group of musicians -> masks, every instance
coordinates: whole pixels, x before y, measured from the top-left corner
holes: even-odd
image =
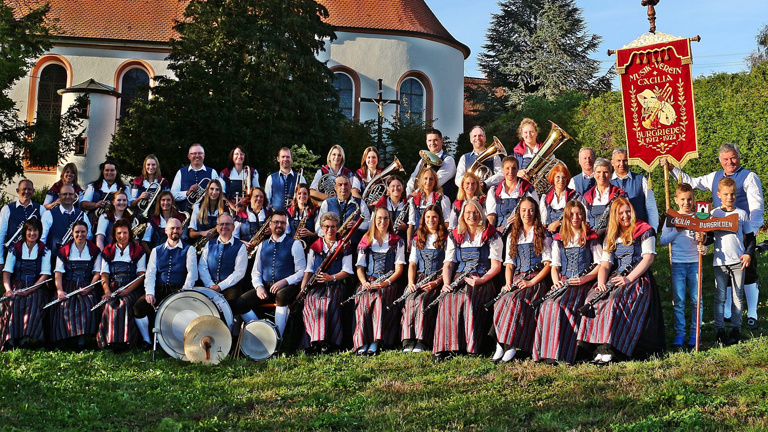
[[[418,164],[407,182],[398,175],[399,162],[382,169],[376,147],[366,148],[359,170],[346,169],[344,148],[334,145],[310,184],[292,168],[292,151],[284,147],[276,157],[280,170],[267,176],[262,189],[257,171],[249,167],[245,151],[238,146],[229,153],[229,166],[219,172],[204,165],[205,151],[198,143],[189,148],[190,165],[179,170],[171,183],[162,176],[158,158],[150,154],[144,161],[142,175],[124,185],[116,164],[106,160],[96,181],[81,189],[75,164],[64,165],[60,180],[51,187],[43,205],[32,203],[33,183],[26,179],[18,183],[18,198],[0,211],[0,255],[5,293],[0,303],[0,345],[5,349],[38,341],[66,343],[81,350],[87,336],[95,336],[99,346],[120,350],[135,346],[148,350],[154,316],[163,300],[179,291],[198,286],[220,293],[242,322],[258,320],[264,306],[275,306],[274,321],[280,334],[285,334],[290,317],[301,333],[300,348],[312,354],[350,348],[360,355],[375,355],[384,347],[402,346],[404,353],[431,350],[439,360],[458,353],[480,354],[486,335],[496,340],[493,362],[508,362],[523,352],[537,361],[573,363],[583,357],[599,364],[658,353],[665,347],[659,296],[650,268],[654,258],[659,214],[646,178],[629,171],[626,149],[614,150],[611,160],[595,158],[590,148],[579,151],[580,174],[573,176],[562,162],[541,169],[564,134],[559,128],[542,144],[535,121],[524,118],[518,131],[521,140],[509,155],[499,142],[486,146],[486,132],[479,126],[469,131],[473,150],[456,160],[444,150],[442,134],[430,129]]]

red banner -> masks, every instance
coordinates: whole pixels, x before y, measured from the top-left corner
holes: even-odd
[[[650,172],[657,164],[660,157],[667,156],[676,166],[682,166],[691,158],[698,157],[693,85],[691,70],[692,57],[689,39],[676,39],[660,43],[617,49],[617,69],[621,82],[623,110],[629,162]]]

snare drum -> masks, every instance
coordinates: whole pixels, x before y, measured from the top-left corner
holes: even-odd
[[[234,319],[231,308],[222,294],[207,288],[195,288],[187,290],[180,291],[168,296],[159,306],[155,320],[155,329],[157,333],[157,341],[166,353],[171,357],[183,360],[187,360],[184,350],[184,335],[188,326],[195,318],[205,315],[215,316],[223,320],[231,331]]]
[[[270,321],[264,320],[250,321],[245,327],[241,343],[241,350],[243,354],[255,360],[261,360],[269,358],[279,350],[282,340],[277,326]]]

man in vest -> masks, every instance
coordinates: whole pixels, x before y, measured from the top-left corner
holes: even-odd
[[[595,154],[593,149],[589,147],[582,147],[579,152],[578,157],[578,162],[581,168],[582,172],[572,177],[569,183],[568,188],[572,189],[579,193],[582,197],[586,191],[595,186],[594,171]]]
[[[648,188],[648,182],[646,177],[629,171],[628,154],[626,148],[618,148],[613,151],[611,163],[614,169],[614,172],[611,179],[611,183],[625,191],[635,211],[637,219],[646,222],[656,230],[659,226],[659,217],[658,210],[654,195],[653,190]]]
[[[188,167],[180,169],[175,176],[171,187],[171,191],[179,211],[191,211],[192,206],[188,204],[187,198],[189,194],[197,191],[200,187],[200,182],[204,179],[218,179],[217,171],[204,165],[205,153],[204,148],[199,144],[194,144],[189,148],[188,155],[191,164]],[[222,182],[222,189],[224,189],[224,185]],[[222,190],[222,194],[226,191]]]
[[[442,165],[436,170],[439,183],[443,189],[443,193],[451,199],[455,199],[456,193],[456,188],[454,183],[454,179],[456,175],[456,163],[454,158],[444,151],[443,146],[444,143],[442,133],[436,129],[427,130],[426,141],[427,147],[429,151],[436,154],[442,161]],[[420,170],[423,160],[419,160],[407,184],[406,193],[411,194],[415,189],[416,178]]]
[[[273,173],[267,177],[265,184],[265,191],[267,202],[274,210],[285,210],[290,204],[293,198],[297,183],[307,183],[303,176],[299,177],[296,172],[292,170],[292,151],[288,148],[284,147],[280,149],[277,159],[280,168],[278,172]]]
[[[247,249],[244,243],[233,236],[234,222],[231,215],[224,213],[217,218],[217,230],[219,234],[217,238],[209,240],[202,250],[198,267],[198,274],[203,286],[221,293],[232,308],[242,293],[241,282],[246,274],[248,262],[248,256]]]
[[[470,140],[473,146],[473,151],[465,154],[460,159],[456,169],[455,184],[460,189],[464,175],[479,156],[486,151],[486,135],[484,130],[481,126],[476,126],[469,132]],[[484,190],[488,190],[502,182],[504,178],[500,156],[495,154],[492,158],[486,160],[483,164],[489,169],[490,175],[483,183]]]
[[[198,278],[197,256],[194,248],[180,241],[182,229],[181,223],[178,219],[172,218],[166,224],[165,230],[167,237],[167,241],[152,250],[147,265],[146,275],[144,281],[145,294],[135,303],[133,308],[135,320],[144,342],[139,346],[144,350],[149,350],[151,346],[149,332],[149,316],[155,313],[154,305],[159,305],[166,297],[182,289],[188,289],[192,287]]]
[[[271,225],[271,237],[259,245],[256,254],[256,258],[251,275],[252,283],[255,289],[246,293],[238,301],[234,311],[240,314],[244,322],[248,322],[259,319],[253,311],[261,304],[272,302],[276,303],[275,316],[275,323],[281,335],[283,335],[289,314],[289,306],[294,300],[299,290],[306,264],[306,260],[303,248],[300,242],[285,234],[288,219],[286,211],[277,210],[272,214]]]
[[[18,199],[17,201],[9,203],[0,210],[0,265],[5,264],[6,250],[4,244],[9,241],[13,242],[14,236],[21,233],[21,229],[25,221],[29,219],[36,219],[41,220],[42,216],[46,211],[42,205],[32,203],[31,198],[34,191],[33,183],[30,180],[24,179],[18,183],[17,191]]]
[[[336,195],[329,198],[322,203],[318,212],[316,220],[316,232],[320,232],[322,215],[328,212],[332,212],[338,215],[342,225],[359,207],[360,211],[359,216],[364,219],[358,230],[359,238],[352,240],[359,240],[364,232],[368,229],[370,222],[370,213],[367,206],[361,199],[351,196],[351,183],[348,177],[342,176],[338,176],[335,180],[335,187]],[[347,229],[351,227],[356,220],[350,220],[347,225]]]
[[[41,220],[43,228],[41,239],[49,250],[56,251],[65,243],[64,238],[65,235],[77,220],[84,220],[88,227],[88,239],[92,238],[91,226],[88,218],[83,213],[83,211],[74,207],[74,202],[77,196],[74,189],[71,185],[63,185],[60,190],[60,205],[52,209],[44,214]],[[53,258],[57,255],[52,252]]]
[[[764,202],[761,181],[755,173],[742,167],[740,163],[740,153],[737,146],[727,142],[719,148],[718,158],[723,170],[694,178],[682,172],[676,166],[672,170],[672,175],[681,182],[688,183],[695,189],[711,191],[713,196],[713,208],[720,207],[722,203],[716,193],[719,181],[724,177],[729,177],[735,179],[737,187],[736,207],[745,211],[749,217],[753,232],[757,233],[764,221]],[[745,273],[745,295],[747,302],[747,326],[753,330],[758,328],[758,319],[757,310],[759,291],[757,283],[756,262],[756,256],[753,255]],[[727,289],[726,296],[725,318],[730,320],[731,290]],[[661,166],[665,167],[667,163],[666,159],[661,159]]]

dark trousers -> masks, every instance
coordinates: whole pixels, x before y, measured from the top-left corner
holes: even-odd
[[[137,300],[133,307],[134,317],[141,319],[149,316],[154,320],[155,308],[146,301],[146,295],[143,296]],[[166,284],[157,284],[155,291],[155,305],[158,307],[163,300],[172,294],[180,290],[181,286]]]
[[[299,293],[299,285],[289,285],[279,290],[276,295],[270,292],[271,284],[265,283],[264,287],[267,292],[267,299],[260,299],[257,294],[256,289],[253,289],[240,296],[233,308],[236,314],[242,314],[254,310],[263,304],[274,303],[278,306],[287,306],[291,304]]]

